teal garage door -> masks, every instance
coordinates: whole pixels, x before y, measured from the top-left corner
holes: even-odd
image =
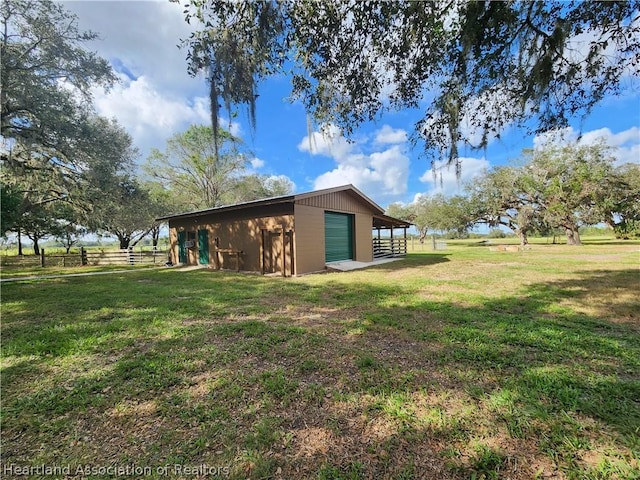
[[[353,215],[345,214],[330,212],[325,212],[325,261],[330,262],[353,259]]]

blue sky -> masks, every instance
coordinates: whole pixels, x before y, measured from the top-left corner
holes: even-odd
[[[418,109],[386,113],[376,122],[363,125],[354,134],[349,144],[334,126],[328,126],[329,136],[314,132],[309,139],[305,111],[300,103],[289,104],[290,84],[286,77],[271,78],[259,86],[257,109],[257,129],[251,132],[244,111],[229,124],[232,131],[240,136],[254,155],[251,170],[262,174],[289,177],[298,192],[352,183],[384,208],[396,200],[407,204],[417,196],[441,191],[439,182],[434,185],[429,160],[421,156],[422,146],[412,147],[408,139],[421,113]],[[189,36],[189,27],[184,21],[181,6],[164,1],[84,1],[63,2],[78,16],[80,27],[98,32],[102,40],[93,42],[89,47],[111,62],[122,81],[109,92],[94,91],[96,108],[101,115],[116,118],[131,134],[144,159],[152,147],[163,149],[166,139],[194,123],[206,123],[210,120],[205,78],[192,78],[187,74],[186,51],[176,48],[181,39]],[[624,97],[607,99],[585,120],[576,119],[564,134],[571,139],[581,134],[581,142],[589,143],[602,136],[611,144],[618,147],[618,160],[640,162],[640,85],[629,80],[630,91]],[[532,147],[541,139],[512,128],[484,151],[463,150],[463,182],[493,165],[503,164],[519,156],[522,149]],[[459,192],[454,170],[443,171],[443,190],[447,195]]]

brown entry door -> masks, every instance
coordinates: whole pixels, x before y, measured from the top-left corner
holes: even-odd
[[[282,273],[282,260],[283,250],[281,233],[276,231],[277,232],[265,232],[265,249],[264,254],[265,256],[264,261],[265,273]]]

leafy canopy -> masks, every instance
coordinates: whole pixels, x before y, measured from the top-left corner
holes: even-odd
[[[96,38],[96,33],[79,31],[76,18],[60,5],[47,0],[4,0],[0,6],[0,16],[4,28],[0,35],[0,81],[2,86],[0,96],[1,113],[0,132],[8,147],[2,150],[2,161],[10,167],[30,169],[48,169],[67,170],[70,174],[77,169],[78,141],[86,136],[85,123],[92,115],[91,88],[95,86],[109,87],[116,80],[108,62],[83,47],[83,43]]]
[[[190,73],[205,72],[209,77],[214,134],[217,130],[221,107],[247,106],[253,120],[258,84],[267,77],[284,73],[292,77],[292,98],[301,100],[317,123],[336,123],[347,135],[362,122],[375,119],[382,111],[409,107],[424,108],[423,118],[417,123],[413,140],[424,144],[426,151],[438,158],[444,151],[459,168],[457,153],[460,145],[482,148],[509,125],[517,124],[538,132],[565,126],[573,115],[586,115],[607,95],[618,94],[629,77],[633,82],[639,73],[640,43],[640,2],[522,1],[471,1],[455,0],[447,2],[330,0],[268,0],[245,2],[182,0],[187,21],[197,20],[202,27],[187,40]]]
[[[167,195],[167,208],[174,212],[218,207],[224,204],[230,204],[287,194],[292,191],[293,185],[287,177],[270,177],[248,172],[249,158],[248,154],[242,147],[241,141],[222,128],[217,132],[218,148],[212,140],[213,131],[210,126],[192,125],[185,132],[177,133],[168,139],[165,151],[153,149],[143,167],[146,173]]]

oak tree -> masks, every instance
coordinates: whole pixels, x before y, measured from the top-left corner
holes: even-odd
[[[206,0],[172,0],[183,4],[186,20],[199,28],[185,41],[191,74],[204,72],[209,79],[214,140],[216,144],[220,111],[246,106],[254,120],[259,83],[269,76],[287,74],[292,80],[292,98],[300,100],[317,122],[337,124],[347,135],[362,122],[375,119],[386,110],[410,108],[423,109],[423,116],[415,125],[414,141],[420,141],[437,160],[444,154],[460,169],[457,149],[462,145],[481,148],[508,126],[519,125],[535,132],[566,126],[573,116],[585,116],[604,98],[634,85],[640,72],[640,1],[474,1],[456,0],[445,2],[402,1],[392,2],[349,0],[260,0],[249,2],[233,2]]]

